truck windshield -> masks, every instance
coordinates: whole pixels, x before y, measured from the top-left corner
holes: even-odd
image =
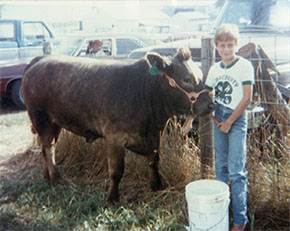
[[[290,18],[289,14],[290,10],[290,1],[288,0],[275,1],[267,0],[245,0],[239,1],[233,0],[225,3],[225,6],[217,19],[214,29],[222,24],[229,23],[237,24],[240,28],[240,32],[254,31],[259,32],[266,31],[279,32],[283,33],[285,32],[289,32],[290,23]]]

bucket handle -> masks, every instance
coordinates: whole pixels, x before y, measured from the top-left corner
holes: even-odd
[[[225,212],[225,213],[219,221],[215,224],[205,230],[205,231],[209,230],[215,226],[219,224],[223,221],[225,217],[228,212],[228,208]],[[191,225],[192,223],[194,227],[199,228],[195,226],[195,224],[189,221],[190,223],[190,231],[191,229]],[[230,203],[230,200],[229,201]]]

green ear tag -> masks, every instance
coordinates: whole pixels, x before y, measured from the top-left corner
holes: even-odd
[[[149,70],[149,73],[152,75],[157,75],[158,73],[157,63],[155,60],[152,66]]]

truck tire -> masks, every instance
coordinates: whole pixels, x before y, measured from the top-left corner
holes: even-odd
[[[13,84],[11,88],[11,96],[10,94],[13,103],[20,109],[24,110],[26,109],[23,98],[22,93],[22,81],[20,80],[16,80]]]

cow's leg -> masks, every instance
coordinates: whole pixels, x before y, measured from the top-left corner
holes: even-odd
[[[147,157],[148,164],[149,168],[149,177],[151,188],[154,192],[155,191],[159,190],[163,188],[163,186],[161,183],[160,177],[158,171],[159,154],[157,150],[155,150],[152,154]]]
[[[50,181],[49,173],[48,164],[47,157],[45,148],[44,148],[41,143],[40,144],[42,147],[41,146],[41,151],[42,167],[42,174],[45,180],[46,179],[49,183]]]
[[[43,177],[48,180],[51,184],[55,185],[58,181],[60,177],[60,175],[56,167],[55,156],[55,148],[59,133],[60,133],[61,128],[58,126],[54,124],[50,124],[50,126],[47,126],[42,135],[39,135],[39,139],[41,144],[42,152],[43,173]]]
[[[37,142],[41,148],[43,172],[43,177],[48,180],[48,182],[54,184],[58,181],[59,175],[57,170],[55,166],[55,157],[54,149],[51,148],[54,139],[54,148],[57,141],[61,128],[61,127],[52,122],[48,115],[43,111],[28,107],[27,110],[32,123],[32,132],[37,134]]]
[[[112,203],[119,202],[119,193],[118,186],[124,172],[124,164],[125,152],[124,148],[117,146],[111,145],[107,145],[107,149],[108,163],[109,170],[110,184],[109,189],[107,195],[107,201],[111,202]]]

